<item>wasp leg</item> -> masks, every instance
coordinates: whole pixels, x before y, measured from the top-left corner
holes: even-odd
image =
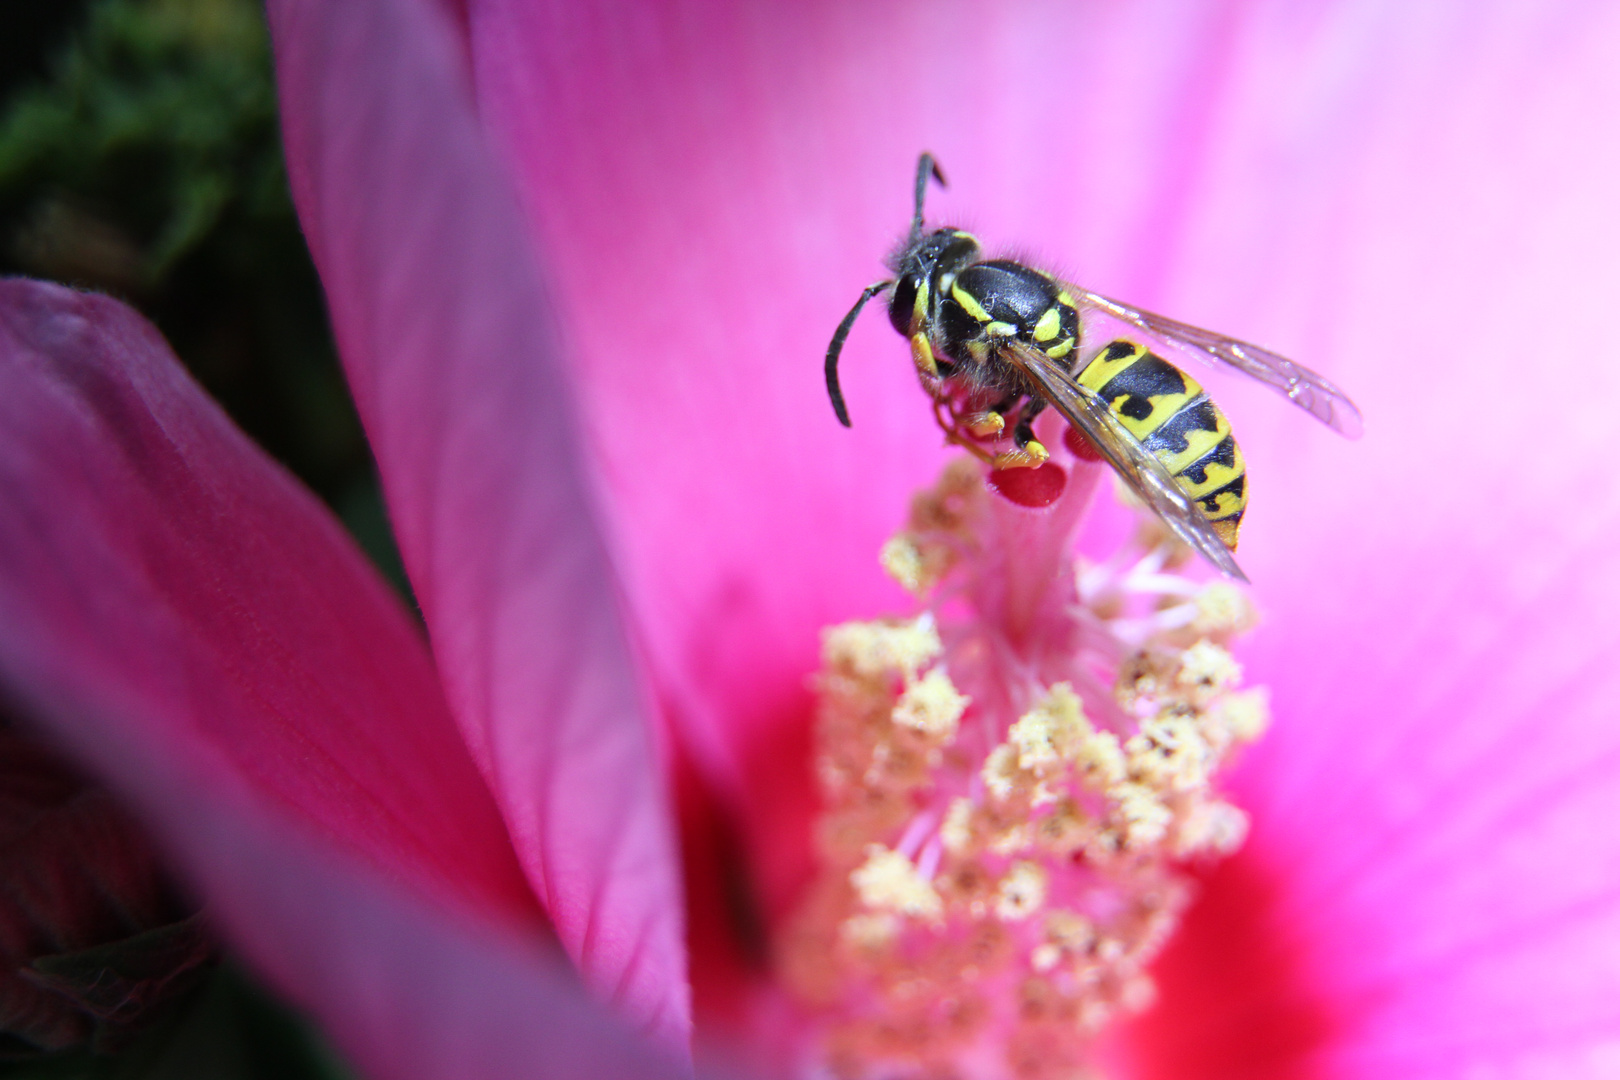
[[[963,419],[962,426],[973,436],[981,438],[993,438],[1000,435],[1007,425],[1002,410],[990,410],[970,414]]]
[[[919,332],[909,338],[914,363],[920,375],[932,378],[938,378],[940,374],[938,364],[930,343],[926,334]]]
[[[1031,398],[1021,411],[1018,421],[1014,428],[1014,442],[1017,449],[996,455],[992,462],[994,468],[999,469],[1039,467],[1051,457],[1044,446],[1035,439],[1032,427],[1033,420],[1046,406],[1045,398]]]
[[[948,403],[935,399],[933,408],[936,422],[944,434],[947,443],[961,447],[988,465],[992,462],[993,456],[981,446],[977,440],[963,433],[962,419],[950,411]]]
[[[1019,449],[1026,449],[1035,441],[1032,426],[1034,419],[1047,407],[1047,401],[1039,396],[1030,399],[1028,403],[1021,412],[1019,420],[1014,430],[1014,440]]]
[[[1023,449],[1005,451],[994,456],[991,461],[992,467],[997,470],[1020,468],[1035,468],[1044,464],[1051,457],[1042,444],[1032,439]]]
[[[971,413],[962,418],[961,425],[976,438],[994,438],[1005,430],[1007,422],[1006,418],[1018,402],[1019,398],[1015,395],[1006,397],[988,410]]]

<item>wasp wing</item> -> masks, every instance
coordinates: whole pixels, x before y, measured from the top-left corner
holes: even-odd
[[[1014,339],[1003,344],[1003,356],[1033,380],[1049,403],[1094,444],[1135,494],[1166,523],[1173,532],[1228,577],[1247,581],[1232,555],[1195,503],[1175,482],[1159,460],[1128,431],[1095,392],[1074,381],[1067,371],[1039,350]]]
[[[1078,309],[1098,311],[1166,343],[1182,346],[1203,361],[1220,361],[1272,387],[1324,423],[1348,438],[1358,439],[1362,432],[1362,415],[1351,399],[1323,376],[1280,355],[1253,344],[1228,337],[1151,313],[1070,285]]]

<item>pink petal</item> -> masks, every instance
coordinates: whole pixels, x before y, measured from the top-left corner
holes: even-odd
[[[509,183],[493,162],[465,91],[454,30],[442,11],[415,0],[385,0],[337,5],[286,0],[271,7],[292,183],[328,296],[342,353],[377,457],[407,567],[421,602],[452,708],[505,813],[521,862],[590,984],[671,1042],[683,1041],[688,1024],[679,893],[669,812],[576,431],[571,388],[549,302],[539,283]]]
[[[318,1019],[339,1050],[366,1076],[384,1080],[600,1080],[656,1080],[686,1073],[587,1000],[568,965],[531,933],[515,933],[427,900],[333,848],[252,786],[218,746],[195,742],[164,746],[145,736],[158,721],[139,699],[104,685],[70,682],[49,686],[38,710],[133,801],[208,902],[211,918],[289,1000]]]
[[[1090,30],[1084,11],[997,14],[941,5],[787,5],[770,9],[703,3],[594,5],[483,0],[469,5],[480,110],[517,172],[537,240],[558,268],[559,300],[579,352],[584,411],[605,470],[613,535],[662,700],[698,762],[742,804],[770,905],[788,903],[808,869],[803,810],[810,798],[804,675],[814,667],[820,626],[909,602],[878,570],[876,550],[903,517],[909,494],[946,460],[903,345],[876,304],[856,327],[842,365],[854,430],[840,428],[826,400],[821,364],[830,334],[863,286],[884,274],[881,259],[908,219],[916,154],[926,147],[940,155],[953,188],[930,194],[931,217],[1019,206],[991,235],[1058,246],[1082,213],[1063,193],[1091,160],[1080,140],[1044,139],[1053,106],[1077,84],[1072,67],[1038,62],[1024,35],[1038,30],[1044,41],[1084,41]],[[998,131],[1041,142],[1039,166],[1007,148]],[[970,71],[974,92],[954,92]]]
[[[1619,151],[1604,137],[1620,97],[1620,19],[1595,7],[1514,13],[1456,9],[1421,20],[1349,6],[1331,17],[1253,19],[1211,127],[1219,132],[1181,226],[1175,310],[1249,331],[1303,355],[1354,391],[1370,419],[1363,443],[1341,445],[1276,412],[1265,395],[1233,390],[1231,409],[1257,487],[1244,552],[1270,620],[1250,655],[1253,677],[1274,687],[1278,725],[1239,780],[1257,826],[1241,866],[1215,875],[1208,905],[1168,963],[1166,1001],[1140,1039],[1148,1076],[1612,1076],[1620,1029],[1620,725],[1616,725],[1620,642],[1620,493],[1611,466],[1620,373],[1604,356],[1620,277]]]
[[[598,10],[488,0],[471,6],[480,101],[519,173],[536,233],[556,255],[632,588],[665,698],[697,749],[733,763],[777,898],[792,893],[780,770],[757,767],[801,715],[816,626],[854,611],[896,606],[868,560],[911,485],[933,468],[926,418],[897,343],[874,314],[858,327],[844,365],[856,430],[838,431],[820,400],[819,360],[827,335],[904,221],[911,156],[924,146],[941,155],[954,189],[932,197],[933,216],[1045,251],[1101,290],[1291,351],[1350,388],[1368,411],[1368,439],[1343,445],[1260,390],[1210,378],[1243,436],[1256,491],[1243,554],[1273,628],[1251,651],[1256,678],[1274,685],[1280,730],[1243,778],[1258,824],[1248,861],[1211,886],[1216,911],[1254,914],[1256,963],[1206,969],[1206,1031],[1228,1016],[1212,1003],[1264,968],[1254,1040],[1292,1039],[1272,1072],[1439,1075],[1497,1068],[1508,1076],[1612,1069],[1615,829],[1616,742],[1608,667],[1617,604],[1613,422],[1618,368],[1602,359],[1619,284],[1616,201],[1614,17],[1601,9],[1406,12],[1353,3],[1327,8],[1176,4],[1076,11],[818,5],[765,15],[700,5]],[[1156,1074],[1243,1074],[1243,1057],[1165,1053]],[[1073,43],[1074,64],[1040,63],[1054,42]],[[655,280],[625,302],[627,271]]]
[[[538,952],[530,941],[466,925],[323,852],[266,815],[257,820],[245,807],[225,821],[186,815],[183,807],[169,807],[178,845],[202,871],[201,882],[225,909],[237,914],[229,928],[254,958],[299,1005],[322,1018],[336,1043],[368,1076],[406,1080],[495,1080],[656,1080],[689,1075],[586,999],[571,970],[554,954]],[[310,919],[311,908],[330,913],[326,920]],[[213,807],[230,805],[223,797],[212,797]]]
[[[675,1071],[584,1003],[534,927],[538,919],[493,807],[443,708],[426,654],[406,616],[325,511],[239,434],[178,367],[152,329],[114,301],[14,279],[0,284],[0,679],[10,700],[116,783],[172,846],[228,935],[295,1001],[316,1014],[367,1075],[402,1078],[668,1076]]]
[[[33,703],[59,713],[61,696],[92,698],[141,725],[127,736],[158,753],[204,751],[261,799],[403,882],[533,927],[541,920],[514,860],[500,819],[446,712],[427,651],[400,605],[326,511],[240,434],[181,370],[151,327],[113,300],[13,278],[0,287],[0,680]]]

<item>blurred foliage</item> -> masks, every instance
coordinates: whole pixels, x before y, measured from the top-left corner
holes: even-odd
[[[202,1080],[343,1080],[350,1075],[308,1025],[257,987],[239,967],[221,958],[206,912],[176,886],[141,824],[112,794],[21,723],[13,708],[0,699],[0,1019],[0,1080]]]
[[[36,0],[0,0],[0,69],[0,101],[9,95],[15,87],[48,74],[48,60],[78,25],[83,16],[84,0],[57,0],[47,3]]]
[[[83,1046],[110,1053],[125,1047],[182,1001],[208,973],[216,954],[204,917],[173,883],[143,827],[109,792],[17,722],[0,701],[0,887],[0,1060],[34,1058]]]
[[[255,440],[331,505],[388,577],[409,597],[376,484],[374,467],[336,359],[320,288],[291,205],[281,155],[267,33],[256,0],[0,0],[0,271],[53,279],[119,296],[151,318],[202,385]],[[188,920],[135,937],[37,959],[24,978],[97,1018],[110,977],[145,993],[158,966],[193,972],[147,1026],[131,1025],[110,1044],[98,1019],[95,1038],[77,1049],[48,1052],[0,1042],[0,1080],[155,1080],[161,1078],[336,1080],[349,1075],[306,1024],[260,989],[232,961],[195,965],[197,925]]]
[[[13,88],[0,115],[0,271],[48,278],[118,295],[152,319],[199,381],[250,435],[333,506],[384,571],[403,591],[403,580],[377,492],[372,462],[335,356],[321,292],[290,201],[281,154],[267,32],[254,0],[98,0],[84,7],[82,23],[45,65],[49,75]],[[48,47],[52,35],[35,27],[35,41]]]
[[[116,1055],[87,1049],[0,1063],[0,1078],[7,1080],[351,1080],[352,1074],[298,1017],[270,997],[238,966],[228,963],[215,967],[185,1001]]]

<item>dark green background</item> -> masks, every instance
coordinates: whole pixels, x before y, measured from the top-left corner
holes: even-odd
[[[130,302],[155,323],[199,380],[249,434],[329,503],[397,586],[404,587],[377,491],[371,459],[335,358],[320,290],[290,202],[280,150],[266,32],[256,0],[100,0],[88,4],[6,1],[0,33],[4,99],[0,103],[0,272],[52,279],[110,293]]]

